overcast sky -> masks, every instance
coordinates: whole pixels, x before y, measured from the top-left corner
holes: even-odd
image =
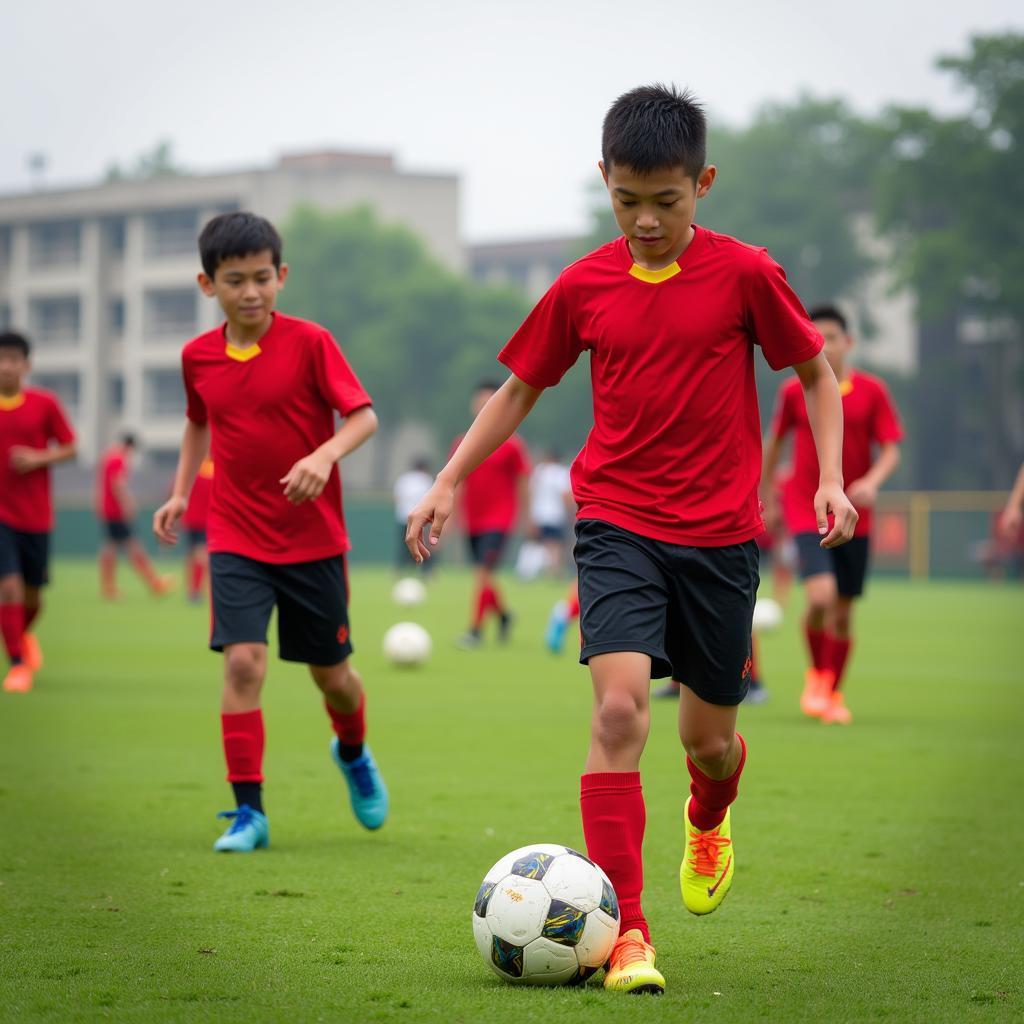
[[[172,139],[178,160],[192,170],[212,170],[269,163],[281,152],[326,147],[390,149],[406,169],[455,171],[462,179],[462,232],[469,241],[580,231],[586,223],[586,185],[595,178],[602,115],[613,97],[637,84],[661,79],[689,86],[707,103],[713,118],[741,124],[767,99],[792,99],[802,88],[820,95],[842,95],[866,113],[894,100],[953,110],[962,100],[932,66],[936,54],[962,51],[970,34],[1024,26],[1020,0],[841,0],[777,0],[767,3],[600,0],[523,0],[499,5],[482,0],[448,0],[442,3],[255,0],[235,5],[209,1],[100,0],[90,6],[39,0],[6,4],[0,17],[2,121],[0,192],[28,187],[27,155],[36,151],[47,154],[49,184],[94,181],[112,160],[127,162],[162,138]]]

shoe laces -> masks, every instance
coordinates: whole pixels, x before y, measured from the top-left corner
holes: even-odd
[[[649,948],[644,941],[625,936],[619,936],[610,958],[612,971],[622,970],[630,964],[649,961]]]
[[[247,805],[242,805],[235,810],[222,812],[218,813],[217,818],[233,819],[228,834],[235,834],[242,831],[254,822],[254,818],[256,813],[252,808]]]
[[[718,828],[705,831],[691,829],[690,835],[691,853],[691,862],[696,874],[713,877],[717,872],[719,860],[723,851],[731,844],[731,840],[721,835]]]
[[[347,773],[361,796],[365,798],[375,796],[376,788],[371,767],[368,760],[365,756],[347,764]]]

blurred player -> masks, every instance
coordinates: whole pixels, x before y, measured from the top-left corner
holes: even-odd
[[[498,586],[496,573],[525,499],[530,464],[526,445],[516,436],[510,435],[499,443],[465,480],[460,511],[474,568],[474,588],[469,629],[458,640],[458,645],[469,650],[478,647],[481,641],[482,628],[489,613],[497,617],[499,642],[507,642],[513,617]],[[471,410],[475,418],[498,389],[497,383],[483,382],[475,388],[471,401]],[[461,435],[453,444],[453,452],[462,441]]]
[[[267,667],[267,626],[276,604],[280,658],[306,664],[321,693],[335,734],[330,753],[346,780],[354,815],[369,830],[382,826],[388,811],[387,791],[369,749],[365,744],[365,697],[361,679],[352,666],[345,553],[350,548],[342,511],[338,461],[363,444],[376,431],[377,419],[367,395],[327,329],[273,310],[287,275],[280,236],[268,220],[241,211],[213,217],[200,234],[201,290],[220,304],[227,323],[188,342],[182,356],[188,415],[172,497],[153,516],[158,539],[172,544],[194,480],[208,451],[215,465],[208,519],[212,610],[211,649],[225,653],[221,721],[224,752],[237,809],[222,814],[232,823],[214,845],[216,851],[248,852],[269,845],[269,831],[262,798],[264,734],[260,697]],[[335,411],[346,419],[335,432]]]
[[[529,482],[531,531],[538,542],[543,545],[547,556],[547,570],[550,576],[558,576],[566,565],[566,547],[569,523],[575,512],[569,468],[561,462],[558,451],[550,448],[542,460],[537,463],[530,475]]]
[[[211,459],[205,459],[201,465],[189,496],[187,506],[181,521],[186,531],[186,555],[185,560],[186,598],[189,603],[198,604],[204,600],[204,584],[208,569],[207,532],[207,523],[214,465]]]
[[[104,536],[98,558],[101,596],[108,600],[117,600],[120,596],[116,581],[118,553],[122,551],[127,554],[131,564],[152,594],[163,595],[174,585],[172,580],[159,574],[146,551],[133,533],[136,504],[128,486],[136,447],[134,434],[124,433],[118,443],[108,448],[101,458],[97,473],[97,514]]]
[[[595,424],[573,468],[583,661],[589,664],[594,694],[590,749],[580,787],[583,828],[589,856],[609,874],[619,899],[622,929],[605,976],[605,988],[628,992],[664,991],[641,902],[646,811],[638,768],[649,730],[651,676],[682,679],[679,726],[691,780],[691,795],[684,807],[684,848],[679,882],[685,907],[697,915],[715,911],[731,885],[735,864],[729,813],[745,760],[745,744],[736,732],[737,706],[746,694],[750,672],[751,617],[758,583],[756,536],[763,529],[758,502],[761,442],[752,348],[758,343],[773,369],[795,365],[811,409],[822,463],[821,485],[808,502],[816,514],[821,544],[830,548],[850,537],[857,515],[841,490],[841,401],[834,375],[821,353],[821,337],[766,251],[693,225],[696,203],[712,187],[717,169],[705,165],[706,125],[702,109],[688,95],[657,85],[634,90],[615,101],[604,122],[602,172],[622,235],[566,268],[498,357],[512,374],[486,405],[410,521],[406,541],[418,558],[426,557],[450,516],[459,483],[519,426],[545,388],[555,386],[583,352],[589,355]],[[837,512],[834,530],[826,527],[826,510]],[[425,523],[432,523],[426,546],[421,537]]]
[[[433,481],[428,460],[422,457],[418,457],[413,460],[408,469],[397,477],[393,490],[395,513],[397,524],[395,563],[397,571],[401,574],[408,573],[410,565],[408,551],[405,545],[405,532],[408,515],[429,489]],[[421,565],[421,570],[425,575],[432,571],[429,560]]]
[[[772,480],[787,433],[794,433],[793,470],[785,486],[782,503],[784,518],[797,546],[800,573],[808,602],[804,625],[810,663],[801,700],[802,711],[829,723],[848,724],[853,719],[840,691],[852,644],[852,603],[863,594],[868,565],[871,513],[880,487],[897,467],[902,430],[896,410],[883,382],[849,365],[848,358],[854,343],[843,314],[833,306],[822,306],[810,312],[825,341],[824,352],[839,382],[844,418],[842,463],[847,495],[860,514],[853,539],[842,547],[825,550],[818,543],[815,518],[807,504],[817,484],[819,469],[811,423],[800,388],[789,382],[780,389],[765,458],[764,477]],[[777,520],[777,510],[768,510],[768,521]]]
[[[0,630],[10,665],[2,686],[7,692],[28,692],[33,686],[33,674],[42,666],[42,651],[30,629],[41,611],[41,590],[48,582],[49,541],[53,525],[50,467],[75,457],[75,438],[67,418],[57,398],[49,392],[23,385],[30,368],[30,344],[22,335],[12,332],[0,333]]]

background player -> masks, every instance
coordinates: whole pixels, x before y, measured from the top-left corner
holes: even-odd
[[[75,438],[68,419],[56,397],[47,391],[24,386],[31,367],[29,341],[19,333],[0,332],[0,631],[10,663],[2,688],[9,692],[28,692],[33,686],[33,674],[42,666],[42,653],[34,634],[28,632],[41,611],[41,590],[48,582],[49,541],[53,525],[50,467],[75,457]]]
[[[762,250],[692,224],[697,200],[711,189],[717,170],[705,164],[706,124],[702,109],[689,95],[657,86],[635,89],[616,100],[604,121],[602,172],[622,236],[566,268],[499,355],[512,375],[488,401],[429,493],[410,518],[406,542],[418,559],[428,556],[452,511],[458,484],[518,427],[545,388],[555,385],[583,352],[589,353],[595,424],[572,472],[578,510],[576,547],[583,642],[580,660],[589,664],[594,693],[590,749],[581,783],[581,809],[588,854],[609,874],[619,898],[623,927],[605,978],[605,987],[621,991],[664,991],[641,905],[645,811],[638,766],[648,734],[650,678],[671,675],[682,680],[679,726],[691,780],[691,796],[684,806],[684,855],[679,877],[685,907],[700,915],[717,909],[730,886],[735,866],[729,815],[745,760],[745,744],[735,731],[737,706],[745,696],[750,669],[751,616],[758,582],[756,536],[763,528],[758,497],[762,444],[752,360],[756,342],[774,369],[795,365],[809,405],[821,459],[820,485],[811,499],[821,544],[830,547],[850,539],[857,515],[841,489],[842,409],[835,378],[821,351],[822,340],[778,266]],[[832,531],[825,524],[829,508],[836,514]],[[432,523],[426,545],[421,530]]]
[[[186,530],[186,555],[185,559],[186,599],[189,603],[201,603],[204,595],[204,584],[208,568],[207,533],[207,522],[214,466],[212,459],[205,459],[201,465],[191,491],[186,509],[181,521]]]
[[[116,578],[119,552],[125,552],[131,564],[152,594],[159,595],[167,593],[173,587],[173,579],[160,575],[134,532],[136,503],[128,486],[137,445],[135,435],[125,432],[118,442],[104,452],[97,469],[97,514],[104,537],[98,557],[101,596],[109,600],[120,599]]]
[[[818,544],[815,518],[808,510],[808,502],[815,490],[819,472],[812,428],[799,386],[790,381],[780,389],[770,436],[765,453],[764,479],[773,479],[786,434],[794,432],[793,469],[783,489],[782,514],[797,546],[800,572],[807,598],[804,626],[810,661],[800,705],[805,713],[831,723],[848,724],[852,719],[840,689],[852,645],[852,610],[854,600],[862,595],[868,566],[871,513],[880,487],[897,467],[902,430],[895,408],[883,381],[850,366],[847,360],[854,343],[843,314],[834,306],[820,306],[809,314],[825,340],[824,352],[839,383],[844,418],[843,471],[848,496],[860,514],[852,542],[827,551]],[[768,510],[769,521],[777,521],[780,512],[774,507]],[[872,457],[873,446],[877,446],[877,456]]]
[[[374,434],[378,422],[368,397],[331,335],[321,326],[273,311],[287,275],[280,236],[268,220],[241,211],[214,217],[200,233],[201,290],[221,305],[227,323],[188,342],[182,356],[188,415],[172,497],[153,516],[157,538],[172,544],[195,477],[209,450],[215,464],[208,523],[212,602],[211,649],[225,653],[221,720],[223,745],[237,809],[223,814],[232,821],[213,849],[246,853],[269,844],[269,828],[262,801],[264,734],[261,697],[267,662],[267,629],[272,610],[277,606],[280,658],[307,664],[333,726],[332,756],[347,781],[353,812],[367,829],[381,827],[389,810],[387,792],[365,740],[365,697],[361,678],[352,666],[344,554],[350,548],[342,510],[338,462]],[[335,411],[346,419],[335,431]]]
[[[558,451],[552,447],[546,451],[544,456],[534,467],[529,478],[531,535],[544,546],[547,557],[546,571],[549,576],[559,576],[566,567],[566,547],[569,525],[575,514],[569,467],[562,462]]]

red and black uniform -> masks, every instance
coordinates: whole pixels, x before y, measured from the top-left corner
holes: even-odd
[[[105,452],[101,459],[97,474],[96,511],[104,532],[109,539],[116,542],[127,541],[133,534],[133,526],[117,492],[118,486],[127,486],[130,470],[129,452],[121,445],[114,445]]]
[[[801,578],[828,572],[836,576],[838,591],[842,596],[855,597],[862,595],[867,570],[872,513],[871,508],[858,508],[859,518],[852,541],[838,548],[821,549],[813,503],[819,480],[818,459],[800,381],[789,381],[779,391],[771,429],[774,436],[781,439],[790,432],[794,434],[792,471],[784,485],[782,493],[783,513],[787,527],[797,543]],[[843,453],[843,478],[847,485],[864,476],[872,466],[874,446],[902,440],[903,433],[897,412],[885,384],[879,378],[853,369],[840,386],[844,418]]]
[[[207,543],[207,523],[209,511],[211,489],[214,472],[214,462],[207,458],[202,464],[194,482],[182,520],[182,524],[188,532],[188,542],[191,549]]]

